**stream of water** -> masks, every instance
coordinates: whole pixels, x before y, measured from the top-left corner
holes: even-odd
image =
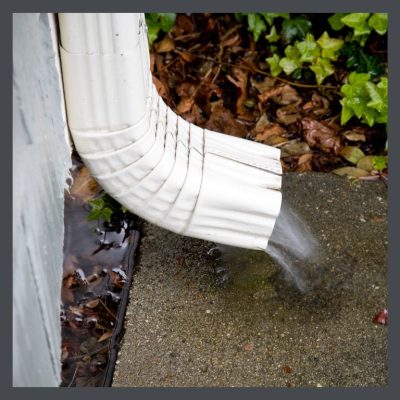
[[[315,238],[307,224],[300,218],[288,204],[283,202],[280,213],[276,221],[274,229],[265,252],[282,268],[287,278],[295,284],[299,290],[306,291],[309,287],[307,280],[306,273],[309,266],[318,262],[319,254],[319,243]]]

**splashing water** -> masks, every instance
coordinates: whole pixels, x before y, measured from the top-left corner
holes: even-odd
[[[318,262],[318,251],[319,245],[305,222],[292,210],[288,204],[282,203],[281,211],[276,221],[274,229],[265,252],[283,269],[288,279],[294,283],[298,289],[304,292],[308,289],[308,285],[306,277],[307,267]]]

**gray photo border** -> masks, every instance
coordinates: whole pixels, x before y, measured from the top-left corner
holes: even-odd
[[[12,388],[12,149],[12,13],[17,12],[161,12],[248,12],[261,10],[295,12],[354,12],[358,11],[381,12],[389,12],[389,69],[390,77],[389,104],[390,116],[389,123],[390,181],[398,182],[400,155],[400,133],[396,133],[400,113],[396,111],[399,106],[400,40],[400,21],[399,3],[389,0],[335,0],[334,7],[328,2],[309,0],[279,0],[230,0],[225,2],[214,0],[191,1],[173,0],[148,0],[144,3],[133,0],[116,1],[100,0],[85,3],[81,0],[60,0],[56,2],[49,0],[16,0],[2,3],[1,24],[0,23],[3,59],[1,63],[1,89],[2,130],[1,181],[5,189],[0,199],[3,216],[1,235],[2,259],[0,301],[2,311],[1,345],[2,366],[0,375],[2,398],[11,399],[25,398],[42,399],[67,399],[72,396],[77,399],[85,399],[89,396],[95,396],[97,400],[108,399],[114,395],[121,399],[185,399],[226,398],[231,400],[244,398],[327,399],[347,398],[364,400],[377,398],[394,399],[400,393],[399,344],[400,331],[399,312],[399,291],[396,286],[400,279],[400,246],[396,246],[396,229],[400,218],[397,204],[400,204],[399,193],[391,182],[389,190],[389,211],[388,215],[389,237],[389,293],[390,325],[388,329],[389,339],[389,385],[385,387],[354,388],[169,388],[73,388],[71,393],[68,388]]]

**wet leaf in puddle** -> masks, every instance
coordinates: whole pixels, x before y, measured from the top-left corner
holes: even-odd
[[[92,199],[96,197],[100,192],[101,188],[91,175],[87,167],[83,166],[80,170],[78,174],[74,179],[73,185],[70,190],[70,193],[72,196],[79,197],[82,201],[87,202]]]
[[[372,321],[373,323],[387,326],[388,324],[388,310],[385,308],[375,315]]]
[[[365,156],[365,155],[362,150],[357,147],[353,146],[346,146],[341,149],[341,150],[339,154],[348,161],[353,164],[357,164],[359,160]]]

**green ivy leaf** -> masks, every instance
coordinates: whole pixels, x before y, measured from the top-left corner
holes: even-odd
[[[388,123],[388,78],[382,77],[380,81],[377,85],[371,82],[366,82],[366,88],[370,96],[371,100],[367,104],[367,106],[376,110],[379,114],[375,122],[382,123]]]
[[[172,29],[175,23],[176,15],[175,13],[159,13],[159,16],[160,26],[163,31],[167,33],[168,32]]]
[[[160,30],[160,26],[158,20],[157,13],[146,13],[146,18],[147,32],[149,43],[151,46],[153,43],[157,38]]]
[[[235,19],[239,22],[243,22],[243,19],[248,15],[245,13],[234,13]]]
[[[383,35],[387,32],[388,26],[388,14],[386,13],[374,13],[370,18],[368,21],[368,25],[378,33],[378,34]]]
[[[327,19],[330,25],[333,30],[338,31],[342,29],[345,25],[344,24],[340,19],[347,15],[350,13],[336,13]]]
[[[273,25],[274,19],[277,18],[282,17],[280,18],[288,19],[290,18],[289,13],[261,13],[261,14],[265,19],[269,25]]]
[[[387,78],[382,78],[378,85],[373,84],[370,80],[370,74],[366,73],[362,73],[352,72],[349,76],[349,83],[342,86],[341,91],[344,96],[341,101],[342,109],[341,123],[344,124],[354,115],[370,126],[374,126],[375,122],[382,123],[387,123],[387,97],[388,83]]]
[[[280,37],[277,32],[275,26],[272,26],[270,33],[264,37],[271,43],[276,42],[280,39]]]
[[[341,18],[341,22],[345,24],[345,25],[354,29],[354,35],[355,37],[367,35],[371,32],[371,29],[367,22],[368,19],[370,15],[369,13],[351,13]]]
[[[300,80],[302,77],[302,68],[300,68],[296,69],[292,74],[292,77],[297,80]]]
[[[284,71],[287,75],[289,75],[294,71],[302,66],[302,62],[300,60],[300,54],[297,48],[294,46],[289,45],[285,49],[285,53],[286,57],[284,57],[280,60],[279,65]]]
[[[88,221],[92,221],[102,219],[105,221],[110,222],[113,211],[108,207],[105,204],[105,202],[103,198],[98,198],[100,199],[91,200],[88,204],[90,205],[91,209],[88,215]]]
[[[304,16],[299,16],[294,18],[283,21],[282,26],[282,32],[285,43],[290,43],[296,39],[303,40],[308,32],[311,30],[312,25],[310,21]]]
[[[148,32],[147,31],[148,38],[150,45],[157,39],[160,31],[161,30],[165,32],[169,32],[172,28],[175,22],[176,14],[174,13],[146,13],[145,15]]]
[[[253,37],[256,42],[257,42],[261,34],[261,33],[265,32],[267,28],[265,23],[264,20],[260,14],[256,13],[249,13],[248,15],[247,13],[248,25],[248,30],[253,33]]]
[[[370,73],[371,78],[381,75],[384,71],[380,57],[375,55],[367,54],[359,44],[354,41],[346,42],[340,50],[340,55],[346,58],[346,68],[354,70],[361,73],[366,72]]]
[[[282,69],[279,64],[280,60],[280,57],[276,54],[275,53],[272,57],[266,58],[266,62],[268,63],[270,67],[270,71],[272,76],[278,76],[282,71]]]
[[[312,63],[314,60],[320,56],[320,49],[319,49],[314,37],[311,33],[307,33],[305,40],[300,42],[296,42],[295,45],[298,50],[300,54],[300,61],[303,62],[308,62]]]
[[[334,68],[331,63],[329,59],[325,58],[318,58],[316,62],[312,65],[311,64],[310,69],[314,72],[316,79],[317,82],[320,86],[325,79],[327,77],[333,74],[334,72]]]
[[[343,46],[344,42],[342,39],[332,38],[330,38],[328,33],[325,31],[322,35],[317,41],[318,45],[320,46],[322,50],[321,54],[323,58],[326,58],[331,60],[334,61],[337,59],[338,54],[337,54],[341,47]]]
[[[387,156],[374,156],[373,159],[373,166],[374,170],[379,171],[381,171],[387,168],[388,158]]]

